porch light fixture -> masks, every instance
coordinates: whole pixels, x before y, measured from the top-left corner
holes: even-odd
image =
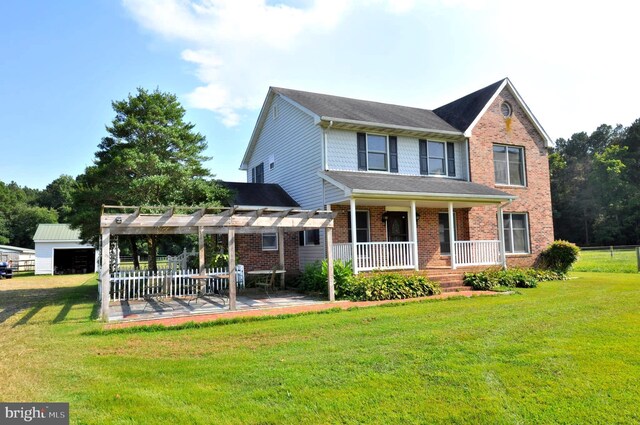
[[[382,222],[385,223],[387,222],[388,218],[388,213],[386,212],[385,211],[382,215]]]
[[[115,223],[117,224],[121,224],[122,222],[122,217],[119,216],[115,218]]]

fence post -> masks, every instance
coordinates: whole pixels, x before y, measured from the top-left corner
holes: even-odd
[[[610,255],[612,259],[613,257],[613,246],[610,246]]]
[[[636,247],[637,266],[638,273],[639,271],[640,273],[640,247]]]

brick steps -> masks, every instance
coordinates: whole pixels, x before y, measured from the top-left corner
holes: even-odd
[[[452,292],[469,291],[473,290],[471,286],[464,285],[463,278],[465,273],[477,271],[485,269],[486,268],[469,268],[453,270],[449,268],[444,267],[440,268],[431,268],[424,270],[414,271],[416,270],[408,270],[396,271],[399,273],[408,275],[412,275],[416,274],[425,276],[431,280],[438,282],[443,292]]]

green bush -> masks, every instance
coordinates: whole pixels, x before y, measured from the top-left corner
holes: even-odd
[[[477,290],[491,290],[500,286],[514,288],[531,288],[536,287],[539,282],[554,280],[565,280],[565,274],[551,270],[542,270],[530,268],[526,269],[514,268],[506,270],[487,270],[482,272],[472,273],[466,273],[464,276],[464,283],[471,286]]]
[[[369,275],[363,275],[351,276],[347,279],[340,281],[336,280],[336,297],[342,299],[347,299],[355,301],[370,301],[411,298],[428,296],[441,293],[440,288],[438,283],[431,281],[424,276],[414,275],[405,275],[397,273],[376,273]]]
[[[579,256],[580,250],[575,244],[561,240],[556,240],[545,249],[541,254],[541,263],[544,268],[563,273],[567,272],[577,260]]]
[[[300,290],[307,292],[319,292],[326,295],[328,292],[328,268],[327,261],[325,260],[322,262],[317,262],[307,265],[304,271],[298,279],[297,286]],[[350,261],[345,263],[340,260],[334,260],[334,288],[339,286],[353,275],[352,266]]]

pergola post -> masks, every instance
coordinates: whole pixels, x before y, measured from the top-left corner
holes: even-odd
[[[199,274],[203,274],[205,270],[205,251],[204,228],[200,226],[199,228],[198,226],[198,233],[199,255]]]
[[[416,203],[413,199],[411,202],[409,232],[410,230],[411,238],[413,244],[411,248],[415,271],[419,270],[418,249],[417,221]]]
[[[279,227],[278,232],[278,240],[279,262],[279,268],[286,269],[285,264],[285,256],[284,251],[285,247],[284,234],[284,229]],[[285,287],[285,275],[283,272],[280,276],[280,287],[283,288]]]
[[[352,266],[354,274],[358,274],[357,255],[357,241],[356,206],[355,199],[351,198],[350,201],[350,209],[351,229],[352,251]]]
[[[101,296],[101,319],[108,322],[109,314],[110,288],[110,229],[106,228],[101,228],[101,245],[102,265],[100,274]]]
[[[448,202],[448,208],[449,230],[450,248],[451,268],[456,270],[456,264],[455,239],[455,220],[453,206],[453,202]]]
[[[326,252],[327,264],[328,286],[329,301],[335,301],[334,282],[334,274],[333,253],[332,228],[328,227],[325,230],[325,240]]]
[[[235,271],[236,265],[235,250],[235,229],[230,228],[228,231],[228,247],[229,259],[228,264],[229,270],[229,311],[236,311],[236,275]]]
[[[498,219],[498,234],[500,254],[500,258],[501,264],[503,269],[507,269],[506,255],[506,251],[504,233],[504,221],[502,205],[498,205],[497,209]]]

